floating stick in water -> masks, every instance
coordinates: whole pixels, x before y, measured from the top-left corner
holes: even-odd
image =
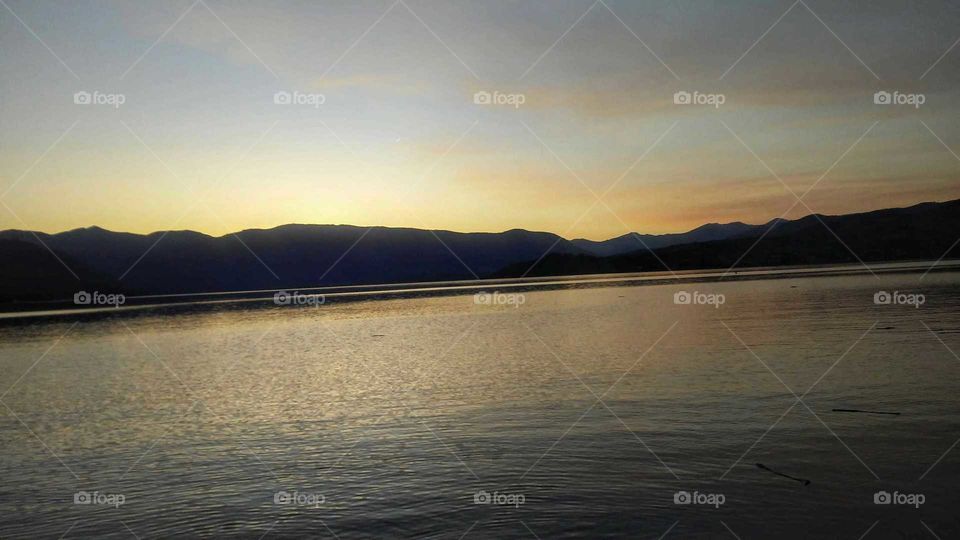
[[[834,408],[832,412],[838,412],[861,413],[873,414],[890,415],[900,415],[900,412],[894,412],[876,411],[866,410],[850,409]]]
[[[781,472],[775,471],[766,466],[761,463],[756,463],[756,466],[759,468],[783,477],[799,482],[806,486],[810,484],[811,480],[794,477]]]

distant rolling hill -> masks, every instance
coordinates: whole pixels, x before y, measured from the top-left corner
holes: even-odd
[[[70,298],[80,290],[110,290],[116,292],[123,292],[123,288],[119,282],[92,270],[82,263],[64,254],[56,256],[38,243],[4,238],[0,237],[0,253],[4,262],[0,269],[0,300],[5,301],[38,300],[54,300]]]
[[[880,261],[940,258],[960,236],[960,200],[839,216],[809,216],[796,220],[774,220],[761,226],[738,223],[705,225],[686,233],[663,235],[630,234],[602,242],[564,239],[554,234],[516,229],[500,233],[462,233],[437,230],[339,225],[286,225],[266,230],[253,229],[217,237],[190,231],[157,232],[145,235],[115,232],[93,227],[52,234],[13,230],[0,232],[0,301],[69,299],[75,291],[95,289],[128,294],[168,294],[470,279],[477,277],[511,277],[647,271],[690,269],[837,263],[857,262],[851,250],[865,261]],[[948,257],[960,256],[956,246]]]
[[[960,258],[960,246],[955,244],[960,237],[960,200],[941,203],[923,203],[911,207],[837,216],[812,215],[796,220],[775,220],[741,234],[718,240],[678,244],[658,248],[640,249],[607,257],[578,254],[550,254],[535,264],[533,260],[514,264],[495,273],[494,277],[543,276],[719,268],[825,264],[867,262],[906,260],[935,260],[941,258]]]
[[[641,249],[657,249],[674,245],[721,240],[730,238],[760,235],[764,229],[773,224],[776,220],[764,225],[750,225],[739,222],[724,224],[711,223],[703,225],[685,233],[675,233],[658,235],[630,233],[604,241],[594,241],[583,239],[572,240],[573,244],[596,256],[609,256],[632,252]]]
[[[19,288],[18,298],[48,298],[50,290],[80,290],[84,282],[107,284],[131,293],[158,294],[311,287],[316,286],[471,279],[492,273],[518,261],[533,260],[547,253],[587,253],[555,234],[514,230],[498,233],[464,233],[397,228],[338,225],[286,225],[267,230],[248,230],[217,237],[190,231],[161,232],[144,235],[114,232],[95,227],[50,234],[11,230],[0,232],[0,253],[7,262],[0,272],[0,280],[11,281],[13,277],[29,273],[34,261],[16,254],[30,245],[35,257],[49,257],[44,267],[60,273],[48,280],[49,286],[38,284]],[[41,242],[63,259],[67,266],[79,275],[79,281],[53,258]]]

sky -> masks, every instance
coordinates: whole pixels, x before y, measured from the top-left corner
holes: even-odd
[[[162,0],[153,2],[2,0],[0,4],[0,227],[56,232],[93,225],[128,232],[191,229],[214,235],[291,223],[377,225],[494,232],[517,228],[554,232],[568,238],[606,239],[624,234],[681,232],[709,222],[762,223],[778,217],[797,218],[811,213],[838,214],[960,198],[960,4],[944,0],[863,1],[423,0],[291,1]]]

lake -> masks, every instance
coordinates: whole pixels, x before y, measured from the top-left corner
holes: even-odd
[[[952,271],[798,276],[719,282],[615,282],[584,287],[465,290],[442,295],[327,302],[321,305],[217,304],[4,321],[0,329],[0,442],[0,538],[234,537],[239,538],[939,538],[958,537],[960,413],[960,271]],[[837,408],[901,414],[836,412]]]

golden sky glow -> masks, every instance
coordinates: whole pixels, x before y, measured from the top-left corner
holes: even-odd
[[[909,14],[883,2],[856,21],[831,4],[810,3],[823,23],[806,10],[791,11],[753,49],[749,48],[791,4],[742,2],[709,7],[696,3],[607,2],[611,10],[588,1],[498,2],[353,2],[345,4],[229,2],[163,2],[41,3],[11,0],[8,5],[24,21],[0,11],[0,203],[0,227],[55,232],[88,225],[133,232],[188,228],[212,234],[298,222],[422,227],[467,231],[546,230],[568,237],[607,238],[633,231],[653,233],[684,231],[706,222],[765,222],[785,213],[808,188],[815,186],[786,217],[850,212],[960,198],[960,132],[957,114],[960,51],[941,57],[956,37],[957,12]],[[674,104],[677,90],[725,96],[721,107]],[[874,104],[875,91],[924,95],[923,106]],[[125,96],[121,106],[74,104],[77,91]],[[477,90],[524,96],[520,106],[474,103]],[[322,96],[323,104],[275,104],[277,91]]]

